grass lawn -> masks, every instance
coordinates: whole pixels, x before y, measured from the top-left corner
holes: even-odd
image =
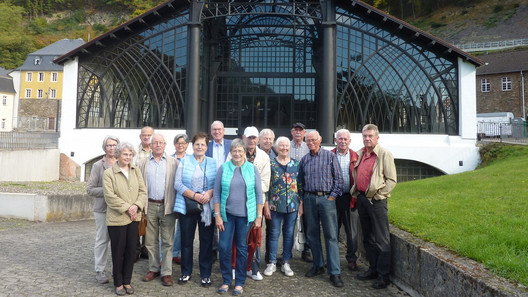
[[[426,179],[398,184],[389,200],[389,215],[391,223],[426,240],[445,247],[462,255],[480,262],[490,269],[493,273],[528,286],[528,147],[497,144],[484,148],[482,154],[485,165],[475,171]]]

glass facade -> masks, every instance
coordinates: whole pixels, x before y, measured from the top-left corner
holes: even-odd
[[[291,123],[301,121],[309,128],[317,128],[321,93],[321,76],[323,17],[321,2],[289,1],[231,2],[206,2],[201,9],[201,40],[200,51],[200,115],[202,131],[214,120],[222,120],[226,127],[241,128],[251,125],[275,130],[277,135],[288,135]],[[407,38],[381,28],[337,5],[335,14],[337,89],[334,129],[345,128],[358,133],[365,123],[376,123],[382,133],[415,133],[456,135],[458,131],[458,78],[456,57],[451,60],[414,43]],[[184,128],[186,77],[190,7],[182,7],[167,18],[141,31],[131,31],[127,38],[116,38],[115,42],[80,58],[77,106],[77,128],[134,128],[149,125],[155,128]]]

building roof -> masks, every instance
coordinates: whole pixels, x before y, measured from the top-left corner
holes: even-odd
[[[496,74],[502,73],[521,72],[528,72],[528,50],[521,51],[513,51],[498,53],[483,55],[479,57],[486,62],[486,65],[481,67],[477,69],[477,75]]]
[[[7,93],[15,94],[16,92],[14,88],[13,82],[12,78],[6,75],[7,76],[0,75],[0,92]]]
[[[367,19],[371,20],[374,25],[379,26],[395,34],[406,36],[407,41],[420,44],[433,51],[438,52],[445,56],[461,58],[477,66],[481,66],[485,63],[478,58],[459,49],[448,43],[434,36],[388,14],[361,1],[353,0],[336,0],[336,4],[347,9],[354,14],[363,16]],[[125,39],[135,32],[141,32],[153,25],[172,17],[180,8],[188,6],[190,2],[185,0],[169,0],[133,19],[103,34],[56,59],[54,63],[61,64],[77,56],[88,55],[95,52],[104,47],[108,44],[112,44],[121,39]]]
[[[62,55],[84,44],[84,40],[80,39],[63,39],[56,42],[41,49],[29,54],[26,59],[23,65],[17,68],[16,70],[27,71],[33,70],[38,71],[45,71],[62,70],[62,65],[55,64],[53,60]],[[36,60],[40,61],[37,64]]]
[[[8,74],[12,71],[8,70],[4,69],[6,68],[0,67],[0,77],[3,76],[8,76]]]

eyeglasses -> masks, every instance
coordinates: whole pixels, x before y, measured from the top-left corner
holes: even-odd
[[[174,145],[184,146],[182,145],[186,145],[189,143],[185,142],[178,142]]]
[[[117,147],[117,145],[115,144],[106,144],[105,147]]]

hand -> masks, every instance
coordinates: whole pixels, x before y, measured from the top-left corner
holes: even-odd
[[[255,227],[257,228],[261,227],[262,223],[262,216],[260,217],[257,216],[257,218],[254,223],[255,223]]]
[[[206,192],[202,194],[202,200],[201,204],[205,204],[209,203],[212,197],[212,191],[206,191]]]
[[[298,216],[302,216],[304,214],[303,205],[302,201],[299,205],[298,212]]]
[[[267,201],[264,205],[263,210],[264,217],[268,220],[271,220],[272,219],[271,215],[271,211],[270,211],[268,202]]]
[[[328,200],[333,201],[335,201],[336,198],[332,196],[328,196]]]
[[[127,211],[127,212],[130,217],[132,221],[134,221],[136,220],[138,216],[137,214],[138,206],[134,204],[132,205],[131,205]]]
[[[222,232],[225,230],[222,217],[220,215],[216,215],[215,218],[216,226],[217,226],[219,231]]]

